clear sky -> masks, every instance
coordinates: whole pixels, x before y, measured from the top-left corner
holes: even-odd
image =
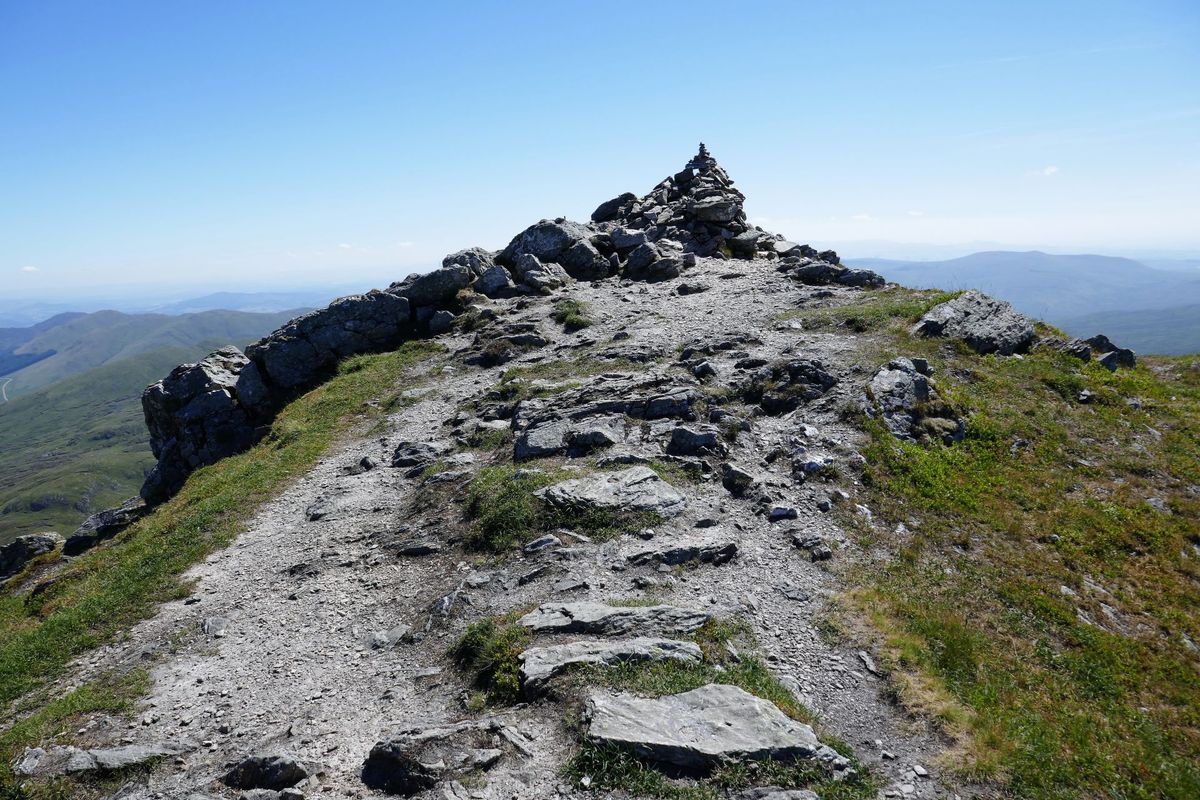
[[[538,218],[562,215],[584,220],[598,203],[626,189],[640,194],[682,165],[703,139],[748,196],[747,211],[760,225],[818,245],[870,240],[940,243],[985,242],[1097,252],[1137,249],[1200,249],[1200,1],[983,2],[576,2],[337,2],[0,0],[0,293],[122,282],[263,285],[396,278],[438,262],[444,253],[475,244],[497,247]]]

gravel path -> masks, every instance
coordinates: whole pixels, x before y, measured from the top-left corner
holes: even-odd
[[[645,596],[632,579],[661,577],[651,566],[623,568],[625,555],[679,539],[735,540],[739,555],[729,563],[676,572],[673,586],[655,593],[669,603],[740,617],[752,624],[767,662],[819,716],[823,727],[851,744],[862,761],[880,774],[885,792],[918,797],[948,797],[933,766],[944,745],[880,696],[884,685],[854,652],[825,640],[817,629],[840,582],[828,566],[860,555],[819,502],[849,484],[794,483],[789,470],[766,461],[773,449],[803,444],[813,456],[850,464],[861,435],[839,418],[839,409],[868,381],[870,365],[854,366],[855,336],[812,333],[771,319],[780,311],[831,302],[858,290],[799,286],[762,263],[702,260],[681,279],[712,289],[680,297],[675,280],[656,284],[573,284],[565,293],[588,304],[597,324],[570,335],[549,319],[551,299],[494,302],[506,320],[534,321],[551,343],[522,357],[517,364],[580,354],[650,356],[679,383],[696,383],[686,371],[672,366],[681,344],[749,335],[751,342],[710,358],[723,384],[740,358],[816,357],[840,379],[834,390],[789,415],[756,417],[726,458],[757,476],[782,506],[795,507],[798,518],[774,523],[755,513],[752,500],[732,497],[717,479],[677,486],[689,498],[685,512],[657,530],[651,543],[632,536],[577,548],[570,559],[543,555],[487,561],[451,545],[435,555],[398,559],[379,543],[403,525],[427,525],[426,537],[447,538],[457,525],[458,507],[425,507],[415,515],[411,504],[421,481],[387,465],[397,443],[448,439],[459,408],[495,384],[502,368],[467,367],[454,357],[414,404],[391,416],[383,438],[350,437],[282,495],[263,506],[236,543],[190,571],[196,590],[88,661],[88,669],[151,657],[153,688],[131,729],[110,731],[113,738],[187,742],[187,751],[123,790],[121,798],[239,796],[215,782],[231,764],[252,753],[286,754],[322,765],[323,775],[308,796],[375,797],[358,774],[370,747],[393,730],[463,719],[464,681],[449,665],[445,648],[470,621],[548,600],[602,600]],[[502,713],[528,740],[528,755],[508,757],[487,774],[488,783],[460,796],[488,798],[597,797],[568,786],[558,776],[574,741],[563,727],[561,705],[545,700]],[[423,631],[435,601],[459,588],[463,591],[446,621],[434,618],[428,634],[415,642],[374,649],[371,635],[404,624]],[[833,562],[814,562],[791,542],[793,531],[817,535],[834,549]],[[354,476],[344,470],[366,454],[385,465]],[[453,352],[469,346],[470,335],[443,338]],[[545,563],[549,570],[522,586],[515,580]],[[566,576],[580,586],[567,594],[553,589]],[[914,764],[929,770],[929,777],[913,777]],[[716,520],[715,526],[693,529],[700,519]],[[653,439],[641,445],[650,454],[660,447]]]

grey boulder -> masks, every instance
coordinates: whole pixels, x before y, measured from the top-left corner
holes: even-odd
[[[939,439],[947,444],[963,440],[967,426],[941,398],[930,378],[915,365],[913,359],[897,358],[880,368],[873,377],[861,401],[864,410],[868,415],[881,417],[894,436],[911,441],[923,440],[928,437]]]
[[[480,247],[473,247],[445,256],[442,262],[442,268],[449,268],[455,266],[465,266],[473,276],[481,276],[495,265],[495,253]]]
[[[476,291],[489,297],[498,297],[515,287],[511,274],[504,266],[495,265],[484,271],[475,281],[473,287]]]
[[[253,755],[242,760],[226,773],[221,781],[232,788],[281,790],[294,786],[307,778],[311,773],[311,768],[292,757],[279,755]]]
[[[742,791],[732,796],[732,800],[819,800],[819,796],[815,792],[805,789],[785,789],[780,787],[770,786],[768,787],[758,787]]]
[[[286,391],[311,387],[332,373],[339,360],[351,355],[382,350],[397,345],[411,330],[411,310],[409,293],[421,299],[411,301],[411,305],[421,305],[427,298],[419,287],[428,287],[446,279],[446,270],[437,270],[420,277],[403,291],[376,291],[337,299],[327,307],[298,317],[246,349],[246,355],[255,362],[267,382]],[[467,267],[457,266],[448,271],[464,275],[469,274]],[[456,289],[448,294],[453,298]]]
[[[661,564],[672,566],[694,563],[700,564],[707,563],[716,566],[726,563],[736,557],[738,550],[737,543],[730,541],[706,541],[702,542],[676,542],[662,547],[636,551],[628,555],[626,561],[635,566]]]
[[[178,747],[160,743],[131,744],[113,748],[100,748],[85,750],[73,747],[27,748],[12,768],[16,774],[29,777],[51,777],[74,773],[97,771],[110,772],[137,765],[180,752]]]
[[[954,299],[935,306],[914,326],[913,332],[920,335],[956,338],[965,342],[978,353],[1008,355],[1024,351],[1034,339],[1035,333],[1032,320],[1016,312],[1009,303],[991,298],[977,291],[968,291]]]
[[[458,723],[444,727],[408,729],[375,744],[364,763],[361,776],[364,783],[371,789],[404,796],[411,796],[432,788],[442,781],[490,768],[500,761],[505,753],[497,745],[495,734],[504,728],[495,720],[485,719]]]

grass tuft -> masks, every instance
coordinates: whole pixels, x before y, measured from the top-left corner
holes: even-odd
[[[516,623],[519,613],[496,619],[484,619],[471,624],[450,649],[450,653],[458,666],[471,674],[473,685],[483,693],[483,705],[511,705],[521,700],[520,669],[520,655],[528,645],[532,637],[528,629]]]
[[[570,332],[589,327],[593,324],[588,304],[582,301],[571,299],[558,300],[554,305],[551,316],[558,323],[563,325],[566,331]]]

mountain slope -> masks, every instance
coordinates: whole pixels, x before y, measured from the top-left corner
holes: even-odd
[[[181,361],[197,358],[217,343],[209,342],[187,348],[165,347],[101,366],[0,405],[0,545],[24,533],[53,529],[66,536],[89,514],[115,505],[137,492],[146,472],[153,464],[139,401],[142,390]]]
[[[258,314],[233,311],[214,311],[178,316],[155,314],[130,315],[114,311],[103,311],[71,317],[28,338],[12,350],[13,358],[40,356],[35,362],[9,373],[11,380],[7,387],[8,398],[13,398],[109,362],[164,348],[179,347],[194,349],[198,343],[218,341],[225,343],[243,344],[260,337],[301,312],[293,311]]]
[[[58,326],[66,323],[82,315],[80,312],[59,314],[29,327],[19,328],[0,328],[0,376],[6,375],[54,354],[53,350],[34,351],[17,354],[16,350],[40,335]]]

